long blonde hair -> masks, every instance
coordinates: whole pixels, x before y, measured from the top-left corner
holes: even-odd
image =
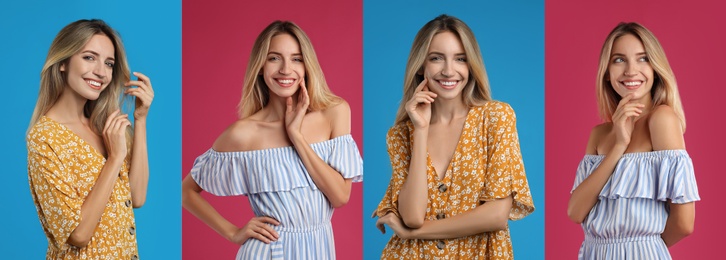
[[[462,91],[463,102],[469,107],[479,106],[491,100],[491,92],[485,68],[479,46],[473,33],[469,27],[462,21],[455,17],[443,14],[428,22],[420,29],[415,37],[409,56],[406,68],[404,79],[403,97],[396,116],[395,125],[410,119],[405,109],[405,102],[412,97],[416,88],[424,79],[423,75],[418,75],[422,70],[431,41],[436,34],[443,32],[452,32],[460,39],[465,51],[470,72],[468,82]]]
[[[238,113],[240,118],[245,118],[255,113],[263,108],[269,101],[270,96],[269,89],[260,73],[265,63],[272,37],[282,34],[288,34],[296,39],[300,47],[306,72],[305,81],[310,100],[309,110],[314,111],[323,110],[332,105],[339,103],[341,99],[332,93],[329,89],[311,42],[309,38],[301,28],[292,22],[278,20],[267,26],[258,36],[253,46],[249,60],[244,82],[242,98],[238,106]]]
[[[684,132],[686,128],[686,122],[676,82],[675,76],[670,66],[663,49],[656,37],[646,27],[634,22],[630,23],[620,23],[613,29],[607,37],[601,51],[597,81],[597,93],[598,107],[601,118],[608,122],[612,122],[612,116],[618,104],[622,98],[617,94],[609,81],[608,69],[611,53],[615,40],[624,35],[632,35],[638,38],[644,46],[649,63],[653,69],[654,73],[654,82],[651,90],[652,104],[651,110],[660,105],[667,105],[671,107],[679,118]]]
[[[91,130],[97,135],[101,135],[107,118],[115,109],[121,109],[124,99],[131,99],[128,95],[123,94],[124,85],[130,78],[130,73],[123,44],[117,32],[101,20],[94,19],[92,20],[79,20],[67,25],[57,34],[50,47],[45,63],[41,72],[40,88],[38,98],[30,123],[28,133],[42,116],[46,114],[49,110],[58,100],[62,93],[67,87],[67,74],[61,70],[61,66],[68,66],[71,57],[79,52],[94,35],[106,35],[114,45],[115,61],[113,67],[112,80],[106,88],[101,92],[97,100],[88,100],[84,106],[84,116],[89,118]],[[131,134],[131,128],[127,128],[127,146],[131,146],[132,141]]]

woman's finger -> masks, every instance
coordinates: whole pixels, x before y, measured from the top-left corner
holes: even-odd
[[[276,219],[269,217],[265,216],[257,218],[262,222],[265,223],[267,223],[275,225],[280,225],[280,224]]]
[[[148,87],[146,90],[152,92],[153,94],[153,90],[150,78],[144,74],[139,72],[134,72],[133,75],[137,76],[137,78],[141,81]]]

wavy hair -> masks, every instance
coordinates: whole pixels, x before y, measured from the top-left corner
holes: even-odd
[[[296,39],[300,47],[306,72],[305,79],[307,89],[310,100],[309,110],[312,111],[324,110],[330,106],[341,102],[341,99],[330,91],[319,63],[312,44],[305,32],[293,22],[277,20],[267,26],[258,36],[253,46],[245,76],[242,97],[238,106],[238,113],[240,118],[245,118],[257,112],[269,103],[270,91],[264,80],[260,74],[265,63],[271,40],[274,36],[285,34],[290,35]]]
[[[466,54],[468,66],[470,71],[467,85],[463,88],[462,93],[463,102],[469,107],[479,106],[491,100],[491,93],[488,79],[479,46],[473,33],[469,27],[462,21],[455,17],[442,14],[424,25],[418,32],[415,37],[409,56],[404,77],[403,97],[396,116],[395,125],[410,119],[405,109],[405,102],[413,97],[416,87],[423,81],[424,76],[418,74],[423,68],[431,41],[436,34],[443,32],[451,32],[459,38],[464,48]]]
[[[51,45],[44,65],[41,72],[40,88],[37,102],[30,121],[29,131],[38,121],[57,102],[63,91],[67,90],[67,73],[60,70],[63,65],[67,67],[72,56],[82,51],[83,48],[94,35],[106,35],[114,45],[115,62],[113,68],[111,83],[99,95],[97,100],[88,100],[84,106],[83,114],[89,119],[91,130],[98,135],[101,135],[108,116],[117,109],[121,109],[125,99],[131,99],[128,95],[123,94],[124,85],[130,78],[130,73],[123,44],[118,33],[102,20],[93,19],[91,20],[79,20],[65,26],[56,36]],[[127,128],[127,146],[131,147],[131,128]]]
[[[608,79],[611,52],[615,41],[620,37],[624,35],[632,35],[638,38],[644,46],[649,63],[654,71],[654,82],[651,90],[652,104],[651,110],[660,105],[667,105],[671,107],[679,118],[684,132],[686,128],[686,121],[677,86],[675,76],[670,66],[663,49],[659,42],[652,32],[640,24],[633,22],[627,23],[621,22],[613,29],[607,37],[601,51],[599,66],[597,77],[597,92],[598,108],[601,118],[608,122],[612,122],[612,116],[622,98],[615,91]]]

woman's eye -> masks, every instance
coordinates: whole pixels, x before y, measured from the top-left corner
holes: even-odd
[[[112,62],[107,62],[105,63],[106,65],[107,66],[111,68],[113,68],[115,64]]]
[[[455,59],[460,62],[465,62],[468,60],[464,57],[460,57],[460,58]]]
[[[442,60],[442,58],[438,56],[433,56],[428,59],[431,61],[438,61]]]
[[[275,56],[272,56],[268,58],[268,61],[275,61],[279,60],[279,57]]]
[[[615,63],[619,63],[624,62],[624,59],[620,57],[613,59],[614,64]]]
[[[296,57],[292,59],[293,61],[298,62],[303,62],[303,58],[301,57]]]
[[[644,57],[640,57],[639,60],[639,61],[644,62],[648,62],[649,60],[650,59],[646,56],[642,56]]]
[[[82,58],[85,60],[92,61],[96,59],[92,56],[83,56]]]

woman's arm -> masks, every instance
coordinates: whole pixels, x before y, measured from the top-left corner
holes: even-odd
[[[398,209],[402,219],[406,226],[410,228],[420,228],[424,223],[425,215],[428,202],[427,169],[427,143],[431,113],[431,107],[437,94],[430,92],[426,84],[428,80],[424,79],[416,88],[415,93],[406,105],[407,112],[415,128],[411,147],[411,157],[408,170],[408,173],[399,193],[399,198]]]
[[[481,233],[502,230],[507,227],[508,217],[512,207],[513,198],[510,196],[505,198],[487,202],[479,206],[474,209],[455,216],[438,220],[424,221],[423,225],[419,228],[413,229],[402,225],[401,220],[393,214],[388,214],[377,221],[378,228],[384,233],[383,224],[389,225],[396,235],[403,239],[448,239],[457,238],[479,234]]]
[[[127,154],[125,130],[130,124],[126,115],[120,115],[120,111],[117,110],[110,115],[106,122],[103,134],[104,143],[108,153],[108,157],[93,187],[84,200],[81,209],[81,218],[79,223],[71,233],[67,240],[69,244],[79,247],[85,247],[90,241],[109,200],[122,165],[123,161]]]
[[[202,188],[196,182],[190,174],[185,177],[182,184],[182,203],[183,207],[226,239],[237,244],[243,244],[250,238],[254,238],[262,241],[266,243],[277,240],[279,236],[276,232],[270,225],[280,225],[278,221],[269,217],[256,217],[250,220],[243,228],[239,228],[219,214],[201,195]]]
[[[639,116],[642,112],[643,105],[635,102],[631,103],[633,94],[629,94],[620,101],[617,108],[612,117],[613,125],[611,131],[615,133],[615,142],[609,150],[600,164],[572,193],[568,205],[568,217],[573,221],[577,223],[582,223],[598,200],[598,196],[605,184],[606,184],[617,164],[629,145],[635,121],[635,117]],[[601,129],[595,128],[591,134],[587,150],[587,154],[596,154],[596,147],[599,140],[606,135]]]
[[[147,146],[146,121],[148,111],[154,96],[153,89],[149,78],[143,74],[134,71],[139,80],[126,82],[125,87],[136,86],[138,88],[128,88],[125,93],[136,97],[136,107],[134,113],[134,134],[129,173],[129,182],[131,193],[133,207],[138,208],[144,205],[148,186],[149,170]]]
[[[651,135],[651,142],[653,146],[653,150],[666,150],[685,149],[685,143],[680,120],[671,107],[665,105],[661,105],[654,110],[649,122],[649,127]],[[669,199],[668,204],[670,209],[669,214],[664,231],[661,236],[667,246],[670,247],[693,232],[695,219],[695,203],[693,202],[682,204],[678,204],[672,203]]]
[[[285,118],[286,122],[286,128],[288,135],[311,178],[326,197],[334,208],[342,207],[348,202],[351,192],[352,180],[343,178],[343,176],[324,161],[316,154],[302,134],[300,130],[301,125],[309,104],[309,97],[303,80],[301,84],[297,105],[293,110],[292,103],[292,98],[288,98],[287,109]],[[330,114],[332,121],[332,131],[331,135],[334,137],[350,133],[350,109],[347,103],[343,102],[334,106],[329,108],[325,112]]]

